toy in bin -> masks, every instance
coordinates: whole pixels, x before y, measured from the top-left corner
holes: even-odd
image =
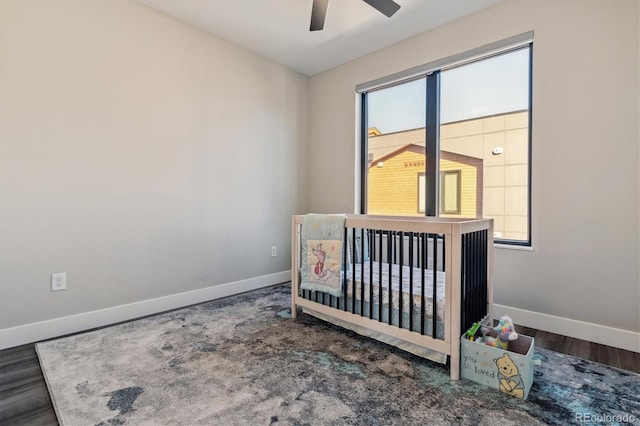
[[[474,341],[479,338],[479,336],[481,328],[481,324],[480,322],[476,322],[472,324],[472,326],[466,332],[465,334],[467,339],[473,341]]]
[[[482,332],[483,336],[486,336],[483,340],[485,344],[502,349],[508,350],[508,343],[518,338],[512,319],[508,316],[502,316],[498,324],[493,329],[497,335],[496,337],[488,336],[489,332],[488,326]]]
[[[508,342],[518,339],[518,335],[515,331],[515,327],[512,320],[509,316],[502,316],[498,324],[493,328],[493,332],[489,327],[484,326],[479,322],[474,323],[466,332],[465,335],[468,340],[486,344],[487,345],[503,349],[508,350]]]

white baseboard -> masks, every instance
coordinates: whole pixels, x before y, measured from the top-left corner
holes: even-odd
[[[0,329],[0,349],[4,349],[104,326],[152,314],[217,299],[290,281],[290,270],[267,275],[176,294],[88,312],[4,329]],[[502,305],[494,304],[494,316],[498,318],[503,315],[510,315],[517,324],[571,337],[615,347],[640,353],[640,333],[540,313]]]
[[[499,318],[503,315],[508,315],[513,319],[516,326],[519,324],[525,326],[566,336],[640,353],[640,333],[600,325],[566,318],[520,309],[502,305],[494,304],[494,317]]]
[[[52,338],[108,325],[165,311],[208,301],[290,281],[291,277],[291,271],[285,271],[267,275],[186,292],[141,301],[54,319],[4,329],[0,329],[0,349],[3,349],[44,340]]]

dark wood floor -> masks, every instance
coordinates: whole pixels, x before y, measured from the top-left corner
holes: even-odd
[[[54,425],[58,424],[38,360],[34,344],[29,344],[0,351],[0,425],[4,426],[23,425]]]
[[[599,344],[530,328],[523,326],[517,326],[517,332],[521,334],[527,335],[535,338],[535,346],[539,347],[608,365],[640,374],[640,353],[630,351]]]
[[[0,351],[0,426],[29,425],[58,425],[37,357],[34,343]],[[594,361],[635,372],[640,374],[640,354],[615,348],[525,327],[519,325],[518,332],[535,338],[536,346]]]

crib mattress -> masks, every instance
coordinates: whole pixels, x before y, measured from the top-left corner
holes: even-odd
[[[400,265],[391,264],[391,276],[389,272],[389,264],[365,261],[363,265],[359,263],[350,266],[355,267],[355,294],[356,300],[361,300],[364,292],[364,299],[367,304],[371,303],[371,293],[373,293],[373,305],[379,304],[380,296],[382,300],[382,305],[388,309],[389,301],[389,290],[391,287],[392,311],[400,311],[400,295],[402,291],[402,311],[408,313],[411,307],[410,300],[411,294],[413,298],[413,309],[414,313],[421,311],[422,295],[422,269],[406,265],[402,265],[402,282],[400,282]],[[443,321],[445,310],[445,272],[437,271],[436,276],[436,319]],[[434,271],[430,269],[424,269],[424,276],[425,287],[424,292],[425,314],[428,318],[433,316],[433,277]],[[347,275],[347,294],[349,298],[353,297],[353,270],[348,270]],[[382,273],[379,272],[382,265]],[[383,287],[381,293],[379,287]],[[362,271],[364,265],[364,276]]]

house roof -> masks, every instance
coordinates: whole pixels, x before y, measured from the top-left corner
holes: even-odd
[[[425,155],[425,146],[411,143],[399,147],[385,154],[378,158],[372,160],[369,165],[369,169],[375,166],[380,162],[383,162],[400,154],[407,151],[413,152],[417,154]],[[481,160],[475,157],[474,157],[443,150],[441,152],[441,158],[453,161],[464,163]]]

